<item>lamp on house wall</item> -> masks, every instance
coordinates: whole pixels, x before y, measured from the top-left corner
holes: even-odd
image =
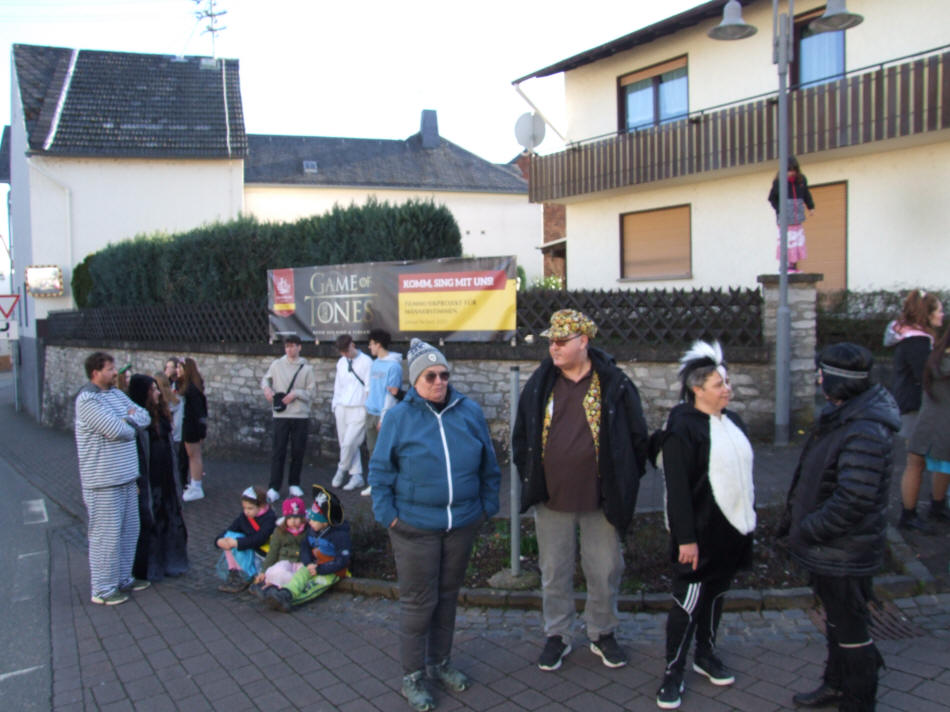
[[[794,0],[788,0],[787,12],[779,13],[779,0],[772,0],[773,30],[773,63],[778,67],[778,166],[780,247],[779,302],[776,321],[775,444],[784,445],[789,443],[791,386],[790,372],[791,354],[790,342],[791,334],[790,310],[788,304],[788,272],[787,249],[788,216],[787,205],[788,183],[782,179],[787,171],[789,155],[788,89],[788,68],[794,52]],[[706,32],[711,39],[730,40],[742,39],[755,34],[756,28],[745,23],[741,16],[741,3],[737,0],[729,0],[725,3],[722,23]],[[863,21],[863,16],[847,12],[844,0],[828,0],[825,13],[811,22],[809,28],[814,32],[837,31],[854,27]]]

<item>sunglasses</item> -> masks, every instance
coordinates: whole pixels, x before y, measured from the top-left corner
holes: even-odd
[[[579,338],[581,334],[577,334],[572,336],[565,338],[550,339],[550,344],[559,347],[563,347],[573,340]]]
[[[433,372],[429,371],[424,376],[424,380],[429,384],[434,384],[438,378],[443,382],[448,382],[450,375],[449,371]]]

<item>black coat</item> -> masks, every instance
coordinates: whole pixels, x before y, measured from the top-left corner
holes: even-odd
[[[647,429],[638,392],[631,380],[617,367],[613,358],[597,348],[588,347],[588,355],[600,380],[602,400],[598,469],[601,506],[607,519],[622,536],[631,521],[635,507],[640,477],[644,474],[647,445]],[[545,406],[553,389],[558,370],[550,358],[546,358],[529,378],[520,397],[515,427],[512,437],[513,456],[522,482],[521,513],[535,504],[545,502],[549,499],[543,462],[542,439]]]
[[[907,337],[898,342],[895,348],[893,363],[894,374],[892,392],[902,414],[919,411],[922,403],[922,379],[926,362],[931,352],[931,341],[928,337],[922,335]]]
[[[882,564],[885,547],[886,512],[893,457],[892,450],[894,434],[900,427],[900,417],[897,405],[890,393],[880,385],[874,385],[867,391],[836,406],[830,403],[826,406],[801,455],[788,496],[785,525],[789,528],[788,544],[791,555],[809,571],[824,576],[860,576],[873,574]]]
[[[711,577],[751,566],[753,547],[753,533],[743,534],[730,523],[717,504],[709,478],[710,437],[709,416],[687,403],[682,403],[671,410],[666,429],[655,433],[650,442],[650,455],[653,460],[662,451],[667,494],[666,503],[667,519],[670,532],[670,560],[678,562],[679,545],[694,543],[698,544],[699,558],[696,570],[686,575],[686,581],[701,581]],[[745,425],[737,414],[724,409],[723,415],[729,418],[743,433],[747,433]]]

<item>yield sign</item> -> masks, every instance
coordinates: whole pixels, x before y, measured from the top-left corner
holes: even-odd
[[[15,307],[19,300],[20,296],[19,294],[14,294],[12,295],[0,295],[0,311],[5,319],[9,319]]]

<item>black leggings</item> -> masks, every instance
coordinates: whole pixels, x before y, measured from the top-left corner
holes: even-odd
[[[731,570],[715,576],[711,576],[700,582],[690,582],[691,567],[675,563],[672,590],[674,601],[667,620],[666,663],[668,672],[683,672],[694,632],[696,637],[696,655],[700,656],[712,653],[715,645],[715,639],[722,613],[723,597],[730,587],[735,572]]]

